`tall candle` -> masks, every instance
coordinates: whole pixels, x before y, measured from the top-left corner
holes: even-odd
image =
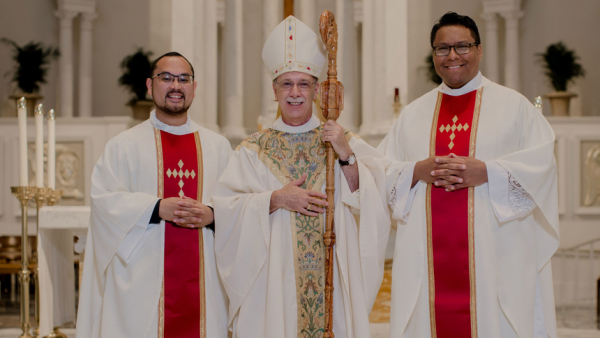
[[[23,97],[17,101],[18,122],[19,130],[19,186],[28,186],[28,173],[27,150],[27,111],[26,107],[25,98]]]
[[[43,109],[43,105],[41,103],[36,106],[34,115],[35,117],[36,137],[35,142],[36,152],[36,186],[40,188],[44,187],[43,180],[44,175],[43,156],[44,150],[43,127],[43,117],[44,113]]]
[[[48,114],[48,187],[55,190],[55,156],[56,158],[55,149],[55,113],[53,109],[51,109]]]

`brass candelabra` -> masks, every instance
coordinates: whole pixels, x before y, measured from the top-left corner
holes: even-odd
[[[18,274],[21,287],[21,295],[20,314],[22,334],[21,334],[20,338],[31,338],[30,332],[30,322],[29,295],[30,273],[28,266],[29,262],[28,251],[28,218],[27,213],[29,200],[33,199],[35,196],[37,188],[32,186],[16,186],[11,188],[11,192],[19,201],[21,205],[22,230],[21,245],[21,269]]]

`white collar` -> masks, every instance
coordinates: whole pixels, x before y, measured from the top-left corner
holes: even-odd
[[[298,126],[291,126],[284,123],[281,116],[275,121],[272,127],[275,131],[276,130],[289,133],[302,133],[307,132],[316,128],[320,126],[321,123],[319,119],[312,114],[311,117],[305,124]]]
[[[457,89],[453,89],[449,87],[443,82],[438,88],[438,90],[445,94],[452,96],[458,96],[463,95],[479,88],[483,85],[482,76],[481,72],[478,73],[473,79],[463,86]]]
[[[189,116],[187,116],[187,120],[185,124],[180,126],[174,126],[168,125],[160,121],[156,117],[156,113],[153,109],[150,115],[150,121],[153,126],[158,129],[175,135],[183,135],[188,134],[192,132],[191,120]]]

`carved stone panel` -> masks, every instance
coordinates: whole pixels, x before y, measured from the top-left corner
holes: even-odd
[[[84,173],[84,141],[76,141],[72,142],[57,142],[56,147],[56,189],[63,189],[62,199],[56,205],[72,206],[77,205],[84,205],[85,180]],[[35,153],[35,144],[32,142],[28,144],[29,180],[30,185],[35,185],[36,172]],[[48,179],[48,169],[47,144],[44,144],[44,183],[47,187]]]
[[[588,141],[585,140],[580,142],[580,146],[581,190],[581,202],[583,207],[593,207],[600,206],[600,140]]]

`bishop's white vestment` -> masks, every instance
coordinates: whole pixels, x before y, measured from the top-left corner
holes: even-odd
[[[194,198],[199,195],[203,204],[212,205],[212,195],[216,181],[226,166],[231,149],[229,143],[225,138],[198,125],[189,119],[183,126],[174,127],[161,123],[152,111],[150,119],[118,135],[109,141],[92,174],[91,225],[88,232],[83,278],[80,294],[76,337],[80,338],[157,337],[179,336],[163,332],[165,318],[169,318],[169,314],[165,314],[165,285],[164,263],[167,251],[177,252],[177,239],[172,249],[165,250],[165,221],[149,223],[159,197],[170,197],[180,191],[183,196],[191,187],[195,193],[185,195]],[[196,256],[203,257],[198,263],[205,276],[198,281],[198,273],[194,282],[199,284],[204,303],[202,309],[206,325],[200,329],[200,337],[217,338],[227,337],[227,299],[216,270],[213,232],[205,227],[201,229],[184,229],[197,241],[200,236],[200,249],[196,245]],[[190,161],[167,164],[168,157],[176,152],[163,149],[164,142],[176,139],[187,136],[196,147],[178,150],[189,154]],[[193,179],[200,181],[192,186],[185,186]],[[169,187],[175,187],[174,194],[167,194]],[[176,262],[186,265],[184,257]],[[167,184],[167,180],[174,180],[172,185]],[[186,269],[193,268],[188,261]],[[193,159],[195,167],[189,167]],[[176,280],[172,288],[178,288]]]
[[[229,327],[235,338],[254,337],[274,338],[291,337],[322,337],[323,320],[324,256],[322,237],[325,225],[324,216],[310,217],[280,208],[269,215],[271,194],[307,172],[308,176],[303,188],[325,192],[325,149],[321,140],[321,122],[314,116],[306,124],[296,127],[285,125],[280,117],[271,128],[255,134],[243,142],[234,153],[218,184],[214,198],[215,214],[220,223],[215,240],[218,269],[230,300],[229,311]],[[337,239],[334,254],[333,332],[337,338],[370,338],[368,317],[383,279],[384,256],[390,228],[387,201],[385,167],[378,152],[358,138],[347,132],[347,139],[357,158],[359,177],[359,189],[352,194],[337,161],[335,168],[335,203],[334,220]]]
[[[556,329],[551,265],[550,259],[559,245],[556,165],[553,152],[554,133],[543,115],[522,95],[488,80],[479,74],[464,87],[453,90],[443,84],[416,100],[405,108],[378,149],[402,165],[390,167],[390,175],[397,177],[389,201],[394,219],[398,220],[393,266],[391,322],[391,338],[413,338],[436,337],[431,331],[440,329],[439,307],[451,308],[457,304],[442,304],[437,302],[437,267],[433,262],[431,215],[437,212],[432,203],[431,191],[437,189],[444,195],[443,188],[437,188],[420,181],[411,189],[414,164],[433,155],[444,156],[456,150],[455,145],[462,141],[474,157],[486,163],[489,182],[469,190],[465,189],[445,193],[455,197],[462,190],[469,199],[471,251],[466,253],[469,258],[467,272],[467,292],[466,313],[471,315],[466,329],[472,333],[467,336],[485,338],[532,337],[539,338],[556,337]],[[466,120],[458,116],[441,123],[437,121],[439,111],[454,107],[444,107],[443,102],[453,102],[469,95],[473,98],[475,118]],[[452,212],[444,211],[443,221],[453,221]],[[472,131],[471,139],[463,139]],[[437,337],[447,337],[438,331]],[[451,260],[456,257],[442,257]]]

